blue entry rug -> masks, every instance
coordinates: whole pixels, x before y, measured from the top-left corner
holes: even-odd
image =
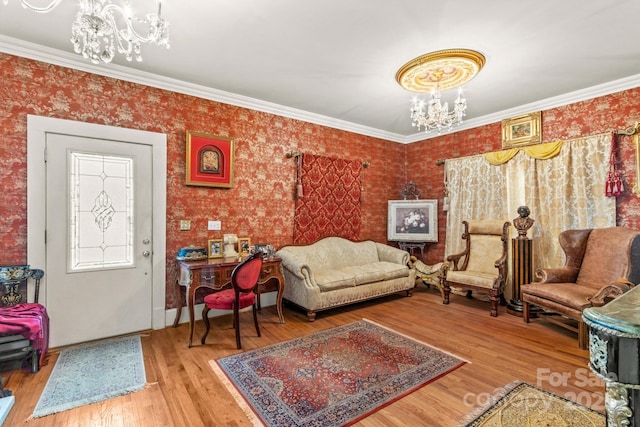
[[[142,389],[146,383],[146,378],[140,336],[129,336],[121,338],[105,340],[91,343],[83,344],[62,350],[33,413],[32,418],[40,417],[74,408],[80,406],[101,401]]]

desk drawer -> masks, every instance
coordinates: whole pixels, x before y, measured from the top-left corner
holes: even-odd
[[[211,268],[204,268],[200,270],[200,283],[212,286],[221,284],[220,273],[217,269]]]

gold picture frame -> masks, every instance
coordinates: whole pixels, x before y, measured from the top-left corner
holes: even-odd
[[[542,142],[541,119],[541,112],[536,112],[527,114],[508,119],[502,120],[502,149],[538,144]]]
[[[241,237],[243,238],[238,238],[238,252],[240,256],[244,256],[249,255],[250,251],[251,242],[250,238],[246,237]]]
[[[200,132],[186,131],[186,185],[229,188],[233,188],[234,150],[234,140],[231,138],[213,135]]]
[[[219,258],[223,257],[223,240],[221,239],[211,239],[213,240],[208,240],[207,251],[208,249],[208,258]]]

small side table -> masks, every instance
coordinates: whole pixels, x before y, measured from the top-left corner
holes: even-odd
[[[401,249],[407,251],[412,255],[413,255],[413,250],[416,249],[420,249],[421,257],[421,261],[424,257],[424,253],[423,253],[426,242],[405,242],[399,241],[398,244],[400,248]]]

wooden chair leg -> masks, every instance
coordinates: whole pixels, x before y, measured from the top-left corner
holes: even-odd
[[[530,308],[529,303],[523,300],[522,302],[523,310],[523,319],[525,323],[529,323],[530,321]]]
[[[237,304],[234,308],[234,326],[236,337],[236,339],[237,349],[241,349],[240,327],[239,322],[239,310]]]
[[[443,304],[449,304],[450,300],[450,293],[451,289],[449,284],[445,279],[443,286]]]
[[[578,343],[580,350],[584,350],[588,349],[588,330],[587,326],[584,322],[580,321],[578,321]]]
[[[261,337],[261,333],[259,327],[257,316],[257,308],[255,303],[253,306],[253,312],[254,322],[258,338],[259,337]]]
[[[490,314],[493,318],[498,316],[498,304],[499,298],[497,294],[497,291],[493,290],[490,292],[490,296],[491,308]],[[467,295],[469,295],[469,290]]]
[[[210,322],[208,317],[209,307],[205,305],[202,312],[202,318],[205,324],[206,329],[204,334],[201,339],[201,344],[204,345],[208,334],[210,329]]]

